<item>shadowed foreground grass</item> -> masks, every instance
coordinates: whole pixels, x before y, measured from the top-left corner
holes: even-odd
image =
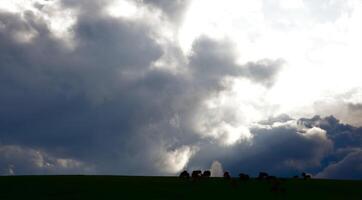
[[[274,192],[271,191],[272,183],[267,181],[262,181],[252,180],[244,182],[237,180],[224,180],[220,178],[210,178],[206,180],[200,180],[196,181],[188,180],[182,180],[176,177],[138,177],[116,176],[9,176],[5,177],[0,177],[0,200],[11,199],[88,199],[184,199],[248,199],[246,198],[258,199],[347,199],[351,200],[356,199],[362,200],[362,181],[313,180],[300,180],[288,179],[281,181],[281,187],[284,191]]]

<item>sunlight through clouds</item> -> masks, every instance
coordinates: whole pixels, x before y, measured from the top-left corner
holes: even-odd
[[[76,11],[69,9],[61,9],[61,1],[57,0],[52,1],[40,0],[15,0],[11,1],[0,1],[0,10],[12,13],[17,13],[21,15],[24,21],[30,21],[29,17],[39,21],[42,21],[48,25],[53,35],[57,38],[63,40],[65,45],[71,48],[74,48],[74,45],[72,27],[76,22]],[[30,28],[31,29],[25,32],[20,32],[16,33],[15,37],[21,42],[30,42],[36,37],[38,33],[34,29]]]
[[[273,13],[269,10],[267,1],[215,1],[193,1],[187,13],[179,35],[179,40],[184,53],[191,51],[190,46],[195,39],[202,35],[218,39],[228,38],[235,44],[238,54],[238,61],[242,64],[248,61],[266,58],[283,58],[286,62],[285,68],[281,71],[275,84],[266,94],[265,101],[278,106],[280,110],[275,113],[293,113],[297,116],[311,116],[316,114],[313,108],[313,103],[333,96],[339,95],[352,88],[361,86],[362,63],[359,54],[362,50],[361,33],[362,24],[361,9],[361,1],[347,1],[348,6],[333,8],[337,10],[327,10],[332,2],[320,1],[321,6],[328,12],[337,16],[335,21],[320,22],[315,20],[320,13],[312,9],[311,4],[305,4],[299,0],[289,1],[280,0],[278,4],[271,4],[281,11],[277,14],[278,10]],[[273,24],[281,19],[286,25],[282,28]],[[348,78],[340,79],[341,75]],[[258,99],[257,94],[253,98]],[[241,94],[245,91],[239,90]]]
[[[138,10],[137,6],[133,3],[129,1],[125,0],[118,0],[109,5],[106,10],[111,16],[118,17],[125,17],[127,18],[136,16],[138,12]]]
[[[160,161],[158,164],[160,168],[161,169],[169,173],[176,173],[180,171],[186,167],[190,159],[198,150],[198,148],[196,147],[183,146],[179,148],[174,150],[168,151]]]
[[[342,170],[360,157],[356,150],[361,145],[362,107],[362,0],[254,0],[250,1],[226,0],[0,0],[0,159],[0,169],[4,174],[23,173],[88,172],[134,175],[174,175],[184,169],[207,169],[212,160],[216,160],[233,173],[241,168],[253,173],[266,168],[276,174],[290,175],[299,170],[312,169],[314,174],[320,173],[332,162],[339,163],[331,171]],[[281,150],[273,151],[276,146]]]

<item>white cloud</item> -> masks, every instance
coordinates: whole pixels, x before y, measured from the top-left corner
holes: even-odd
[[[82,162],[74,159],[68,158],[60,158],[50,155],[43,151],[35,149],[20,146],[16,145],[0,145],[0,172],[4,175],[20,175],[29,174],[68,173],[89,173],[93,172],[93,167]]]
[[[318,127],[313,127],[311,128],[306,130],[303,134],[305,137],[310,138],[318,138],[322,140],[327,140],[326,131]]]
[[[280,0],[279,2],[281,7],[284,9],[294,9],[303,8],[304,6],[303,0]]]
[[[181,171],[182,170],[186,167],[191,157],[198,151],[198,147],[183,146],[176,149],[168,151],[165,153],[161,152],[161,158],[157,161],[157,165],[159,168],[159,170],[168,173],[174,174]]]
[[[112,16],[115,17],[121,17],[130,18],[135,17],[139,14],[140,10],[135,3],[127,0],[117,0],[119,1],[114,1],[110,3],[111,4],[106,7],[106,12]]]
[[[273,106],[275,112],[268,114],[275,115],[282,113],[288,113],[294,117],[309,116],[316,114],[324,114],[312,108],[315,102],[322,101],[333,98],[354,88],[361,88],[362,58],[359,54],[362,50],[362,31],[362,10],[361,1],[338,1],[334,3],[329,1],[279,1],[280,5],[265,1],[253,1],[252,3],[243,1],[194,1],[187,12],[184,23],[179,33],[179,41],[184,51],[189,53],[192,42],[202,34],[212,38],[220,39],[227,38],[236,45],[237,58],[240,63],[267,58],[275,59],[282,58],[286,61],[286,65],[279,75],[274,86],[263,95],[265,103]],[[321,12],[325,12],[325,17],[330,20],[320,20]],[[253,98],[258,100],[261,95],[254,93]],[[243,96],[245,91],[241,90],[239,96]],[[253,117],[258,112],[248,113]],[[235,105],[236,110],[240,105]],[[338,111],[331,114],[337,115]],[[282,27],[280,23],[285,23]],[[358,102],[362,101],[359,97]]]
[[[64,44],[71,48],[75,47],[74,46],[73,36],[72,28],[76,22],[76,17],[77,11],[67,8],[62,8],[60,0],[49,1],[43,0],[12,0],[10,1],[6,0],[0,2],[0,11],[2,10],[6,12],[15,13],[21,15],[23,20],[28,21],[29,16],[37,21],[45,23],[49,28],[53,36],[64,41]],[[18,41],[23,42],[31,42],[33,38],[37,36],[37,32],[33,29],[31,29],[25,32],[23,31],[17,32],[15,36]]]
[[[263,119],[266,113],[260,108],[264,106],[262,100],[255,99],[255,93],[260,93],[256,96],[260,98],[262,97],[263,86],[253,85],[248,81],[238,81],[231,90],[221,92],[205,101],[198,109],[195,114],[195,126],[196,132],[200,133],[203,137],[215,139],[219,144],[226,145],[231,145],[243,141],[247,141],[253,138],[250,132],[249,127],[253,122]]]

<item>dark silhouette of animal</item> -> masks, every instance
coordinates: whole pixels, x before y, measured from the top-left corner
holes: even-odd
[[[293,176],[293,179],[299,179],[299,177],[300,176],[297,175]]]
[[[193,179],[199,179],[202,175],[202,171],[200,170],[195,170],[191,173],[193,174],[191,175]]]
[[[304,172],[302,174],[303,179],[306,180],[311,179],[311,175]]]
[[[185,170],[186,171],[181,172],[179,176],[181,178],[189,179],[190,178],[190,174]]]
[[[246,174],[242,173],[239,174],[239,179],[243,181],[246,181],[250,179],[250,176]]]
[[[274,176],[268,176],[264,178],[269,181],[273,180],[277,180],[278,179]]]
[[[230,172],[225,171],[227,172],[224,172],[224,176],[223,174],[224,179],[231,179],[231,177],[229,173]]]
[[[207,170],[203,172],[202,177],[206,177],[207,178],[211,176],[211,172],[208,170]]]
[[[264,180],[269,176],[268,173],[264,172],[259,172],[259,174],[257,178],[259,180]]]

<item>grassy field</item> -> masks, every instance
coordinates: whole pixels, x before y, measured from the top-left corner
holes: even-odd
[[[5,177],[0,177],[0,200],[13,199],[60,199],[64,200],[73,199],[170,199],[218,199],[222,200],[227,199],[301,199],[305,200],[310,199],[346,199],[350,200],[357,199],[362,200],[362,181],[311,180],[300,180],[288,179],[280,181],[280,191],[271,191],[273,182],[267,181],[250,180],[244,182],[237,179],[229,180],[224,180],[220,178],[210,178],[206,180],[182,180],[176,177],[138,177],[116,176],[7,176]]]

